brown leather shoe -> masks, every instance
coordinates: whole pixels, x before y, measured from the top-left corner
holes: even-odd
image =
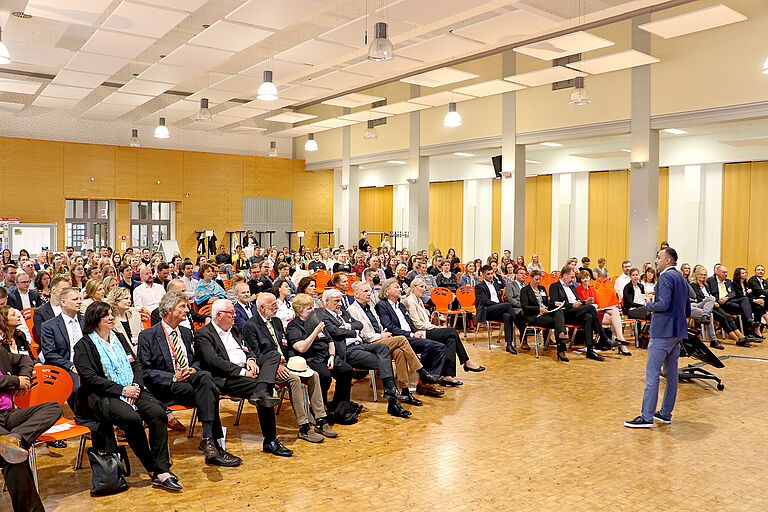
[[[10,464],[18,464],[28,460],[28,452],[21,445],[21,439],[13,434],[0,436],[0,457]]]
[[[180,422],[175,418],[171,419],[173,420],[168,421],[168,428],[174,431],[186,431],[186,427]]]
[[[444,390],[436,388],[433,384],[427,384],[419,383],[416,388],[416,392],[423,395],[434,397],[441,397],[445,394]]]
[[[315,426],[314,428],[317,433],[329,438],[335,438],[338,436],[337,432],[332,429],[328,423],[323,423],[322,427]]]

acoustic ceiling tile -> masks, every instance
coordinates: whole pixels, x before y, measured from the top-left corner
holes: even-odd
[[[315,65],[321,64],[328,61],[336,59],[355,51],[354,49],[350,47],[316,39],[310,39],[275,55],[275,58],[300,63]]]
[[[78,100],[48,97],[42,96],[37,96],[30,105],[40,107],[62,109],[69,109],[75,106],[78,102]]]
[[[490,44],[513,41],[525,36],[552,29],[560,23],[524,10],[520,9],[453,30],[454,34]]]
[[[264,71],[269,70],[273,71],[273,80],[277,83],[284,82],[287,77],[310,70],[312,65],[269,59],[261,62],[243,70],[238,74],[255,77],[262,79]]]
[[[250,95],[256,93],[262,82],[260,78],[246,76],[244,75],[232,75],[212,85],[211,88],[220,90],[233,91],[242,94]]]
[[[66,0],[65,4],[60,0],[30,0],[23,11],[28,14],[37,17],[59,21],[67,23],[92,26],[112,2],[112,0]]]
[[[91,73],[113,75],[122,69],[129,61],[128,59],[105,55],[82,52],[77,52],[69,61],[65,66],[66,69]]]
[[[406,113],[431,108],[427,105],[418,104],[407,101],[402,101],[391,104],[372,108],[371,110],[375,112],[391,114],[393,115]]]
[[[459,14],[479,6],[487,5],[490,0],[401,0],[390,5],[386,10],[388,18],[400,20],[421,25],[427,25],[432,24],[442,19]]]
[[[141,0],[143,3],[156,5],[162,7],[186,11],[187,12],[194,12],[204,5],[209,0]]]
[[[163,64],[188,67],[199,69],[210,69],[234,55],[234,52],[213,48],[186,44],[177,48],[166,56],[162,61]]]
[[[42,96],[46,96],[66,99],[81,100],[93,92],[93,89],[84,88],[61,85],[54,84],[50,84],[39,94]]]
[[[131,105],[112,103],[99,103],[90,109],[88,113],[108,114],[115,116],[121,116],[130,111],[134,109],[135,107]]]
[[[200,99],[205,98],[209,99],[210,106],[228,101],[236,97],[238,93],[231,91],[217,90],[209,88],[197,92],[187,97],[187,100],[197,102],[199,103]]]
[[[199,101],[195,101],[186,99],[182,99],[171,104],[165,107],[161,112],[168,110],[168,111],[188,113],[195,113],[199,111]]]
[[[0,77],[0,91],[11,92],[25,94],[35,94],[44,83],[37,81],[12,79]]]
[[[221,115],[237,118],[241,120],[253,117],[258,115],[264,112],[260,112],[255,109],[247,108],[242,106],[242,104],[238,104],[227,109],[221,111],[214,115],[214,117]]]
[[[280,93],[281,97],[298,101],[304,101],[312,99],[316,97],[329,94],[332,90],[306,85],[300,85],[286,89]]]
[[[198,70],[192,68],[168,65],[169,64],[155,64],[140,74],[139,78],[143,80],[155,81],[164,83],[179,84],[198,74]]]
[[[440,61],[480,49],[483,45],[480,43],[448,34],[443,34],[438,36],[406,46],[400,49],[396,50],[396,55],[402,56],[427,62]]]
[[[41,67],[58,69],[72,54],[70,50],[54,47],[33,45],[15,41],[6,41],[10,53],[14,63],[28,64]]]
[[[365,37],[367,31],[368,37],[368,42],[372,39],[374,31],[374,16],[364,15],[332,29],[318,36],[318,38],[335,42],[355,47],[362,47],[366,45]],[[391,38],[417,28],[414,25],[391,19],[387,23],[387,36]]]
[[[342,71],[332,71],[332,72],[319,76],[305,82],[304,83],[312,86],[333,89],[347,89],[356,87],[366,82],[370,81],[370,77]]]
[[[566,68],[562,66],[554,66],[556,67],[546,68],[541,70],[505,77],[503,79],[513,82],[531,87],[548,84],[560,81],[569,80],[581,76],[585,76],[585,74],[578,71]]]
[[[309,16],[325,6],[325,2],[318,0],[281,0],[277,2],[270,2],[267,9],[265,6],[265,0],[249,0],[226,16],[225,19],[278,30],[282,29],[301,19]]]
[[[102,26],[107,29],[155,38],[159,38],[163,36],[190,15],[186,13],[123,1],[106,20]]]
[[[349,120],[345,120],[340,118],[331,118],[309,124],[308,126],[315,128],[325,128],[330,129],[342,127],[356,124],[360,121]]]
[[[253,133],[253,134],[266,131],[266,128],[259,127],[253,126],[248,126],[238,125],[228,130],[231,132],[238,132]]]
[[[120,92],[157,96],[172,88],[173,84],[169,83],[155,82],[137,79],[133,79],[117,90]]]
[[[310,133],[316,133],[327,130],[330,128],[314,127],[307,125],[303,125],[296,127],[290,128],[277,132],[270,134],[272,136],[287,136],[294,137],[306,135]]]
[[[517,84],[504,80],[497,79],[453,89],[454,92],[479,97],[489,96],[524,89],[525,86]]]
[[[284,98],[281,97],[276,100],[269,101],[261,100],[256,99],[242,105],[246,108],[253,108],[251,109],[266,111],[278,109],[292,104],[297,102],[297,100]]]
[[[99,29],[91,37],[81,48],[82,51],[99,54],[111,55],[128,59],[134,59],[156,42],[156,39],[130,34]]]
[[[423,86],[432,87],[439,87],[466,80],[477,78],[479,75],[448,67],[441,68],[411,76],[400,80],[402,82]]]
[[[240,52],[250,46],[259,42],[273,34],[273,31],[258,28],[251,26],[224,20],[218,20],[209,27],[201,32],[190,40],[189,43],[236,52]]]
[[[264,119],[267,121],[270,121],[288,123],[295,123],[312,119],[317,117],[316,115],[306,114],[295,112],[287,111]]]
[[[407,58],[402,56],[398,53],[396,58],[388,61],[383,61],[377,62],[366,59],[362,61],[344,68],[344,70],[371,77],[376,77],[389,76],[403,73],[416,68],[424,63],[421,61]]]
[[[452,91],[444,91],[416,98],[413,98],[408,102],[431,106],[439,106],[446,105],[451,102],[458,102],[473,99],[473,96],[451,92]]]
[[[0,102],[0,111],[5,112],[18,112],[26,105],[22,103],[4,102]]]
[[[660,59],[635,50],[629,50],[617,53],[571,63],[566,66],[591,74],[597,74],[625,69],[633,67],[657,63]]]
[[[614,45],[614,42],[591,34],[583,31],[579,31],[523,46],[514,48],[514,51],[536,58],[544,60],[551,60],[579,53],[583,53],[594,50]]]
[[[88,73],[77,71],[64,69],[59,71],[52,81],[53,84],[73,86],[94,89],[109,79],[110,75]]]
[[[339,119],[360,122],[362,122],[389,117],[392,115],[380,112],[376,112],[371,110],[365,110],[363,111],[357,112],[341,116],[339,116]]]
[[[639,28],[658,36],[666,39],[710,29],[746,20],[746,16],[722,4],[677,16],[639,25]]]
[[[353,93],[321,102],[324,104],[350,108],[354,108],[369,104],[386,99],[387,98],[357,93]]]
[[[155,98],[153,96],[147,95],[131,94],[120,92],[114,92],[101,101],[104,103],[111,104],[126,105],[135,107],[143,104]]]

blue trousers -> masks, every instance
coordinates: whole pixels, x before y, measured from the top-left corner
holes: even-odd
[[[651,338],[647,350],[646,377],[645,387],[642,405],[642,416],[645,421],[652,421],[656,408],[658,397],[660,375],[663,368],[666,379],[666,387],[660,412],[665,418],[671,418],[675,403],[678,385],[678,361],[680,353],[680,338]]]

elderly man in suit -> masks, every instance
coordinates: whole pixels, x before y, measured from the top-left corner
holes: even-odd
[[[256,297],[257,313],[244,324],[243,337],[251,352],[261,357],[272,357],[275,362],[275,374],[272,381],[289,387],[292,406],[299,426],[299,437],[309,442],[318,443],[324,440],[322,436],[333,437],[337,435],[327,423],[321,384],[318,374],[314,371],[306,379],[309,395],[309,404],[306,403],[305,396],[302,387],[302,378],[288,369],[287,362],[290,357],[288,344],[282,322],[277,316],[278,305],[276,297],[270,293],[261,293]],[[316,421],[316,427],[312,430],[307,410],[308,405]]]
[[[247,321],[249,320],[258,313],[257,306],[253,303],[250,288],[248,284],[244,282],[239,282],[234,286],[235,296],[234,306],[235,316],[234,324],[238,329],[242,330]]]
[[[727,278],[728,272],[728,268],[723,265],[718,265],[713,276],[710,276],[707,280],[707,288],[716,301],[715,307],[719,307],[726,313],[740,316],[743,322],[744,332],[749,342],[761,342],[763,337],[756,332],[757,324],[753,318],[752,310],[748,297],[737,297],[731,280]]]
[[[8,305],[16,309],[21,310],[40,307],[43,304],[39,294],[36,290],[30,288],[31,280],[28,274],[24,272],[19,272],[16,278],[16,287],[9,292],[8,299]]]
[[[494,271],[492,265],[484,265],[481,269],[482,278],[475,287],[477,318],[477,323],[483,323],[488,320],[503,322],[506,345],[506,351],[512,354],[517,354],[513,341],[513,324],[518,326],[519,331],[524,332],[525,324],[523,316],[514,312],[512,305],[501,301],[502,291],[501,287],[494,279]]]
[[[680,352],[680,340],[688,337],[687,319],[691,312],[688,283],[676,268],[677,254],[673,248],[667,247],[658,251],[655,261],[659,276],[655,291],[655,301],[647,304],[647,308],[652,312],[646,369],[645,387],[641,415],[623,424],[630,428],[652,428],[655,420],[668,425],[670,422],[675,403],[678,384],[678,360]],[[661,409],[656,411],[658,397],[659,379],[663,368],[667,384]]]
[[[241,459],[225,451],[217,441],[224,437],[220,422],[218,405],[219,393],[210,373],[201,369],[199,358],[193,349],[193,332],[179,324],[187,317],[189,305],[186,294],[178,289],[165,294],[160,301],[157,308],[162,321],[139,334],[137,355],[143,369],[145,385],[155,397],[166,404],[175,404],[197,407],[199,417],[203,427],[203,434],[199,448],[203,453],[207,464],[229,467],[240,466]]]
[[[211,316],[203,315],[189,308],[188,309],[186,317],[181,321],[180,325],[193,331],[195,323],[206,324],[211,320]],[[167,292],[174,291],[181,291],[186,293],[186,289],[182,280],[178,279],[173,279],[168,284],[168,288]],[[151,312],[150,318],[152,327],[161,322],[161,315],[157,308]]]
[[[504,293],[505,301],[512,305],[512,310],[515,315],[522,317],[523,321],[526,317],[522,314],[521,295],[521,291],[525,284],[525,280],[527,276],[527,270],[523,265],[514,270],[514,279],[507,284],[504,289]],[[520,331],[521,339],[522,339],[521,348],[528,350],[529,348],[524,338],[525,327]]]

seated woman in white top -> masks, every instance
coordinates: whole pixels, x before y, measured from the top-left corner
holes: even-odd
[[[294,318],[295,313],[288,300],[292,293],[292,291],[286,279],[280,278],[272,285],[271,293],[277,297],[278,309],[276,315],[283,323],[283,328],[285,329],[290,321]]]
[[[544,270],[540,262],[539,257],[537,254],[532,254],[531,261],[527,266],[527,271],[528,269],[529,275],[533,270],[537,270],[541,272]]]
[[[636,268],[632,268],[629,273],[630,281],[624,288],[623,293],[623,311],[626,316],[633,319],[651,319],[651,313],[647,310],[646,305],[648,301],[644,285],[640,281],[640,271]]]
[[[651,266],[646,268],[644,272],[642,283],[646,294],[650,294],[654,293],[655,286],[657,281],[657,277],[655,269]]]

